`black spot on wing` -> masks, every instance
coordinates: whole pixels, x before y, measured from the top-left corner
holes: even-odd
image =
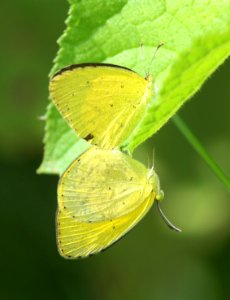
[[[83,138],[87,141],[92,140],[94,137],[94,135],[90,133],[91,134],[89,134],[85,137]]]

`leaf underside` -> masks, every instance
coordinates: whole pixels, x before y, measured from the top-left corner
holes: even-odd
[[[100,62],[111,63],[124,66],[132,69],[144,77],[148,71],[153,74],[154,80],[155,95],[143,118],[128,139],[121,145],[124,150],[132,151],[140,144],[162,127],[177,111],[201,86],[204,82],[230,54],[230,25],[229,2],[224,0],[216,1],[212,0],[186,1],[173,0],[167,1],[160,0],[156,1],[142,0],[131,1],[117,0],[110,1],[102,0],[70,0],[69,16],[66,22],[67,27],[63,35],[58,41],[60,48],[55,59],[55,63],[50,75],[68,65],[86,62]],[[45,150],[44,158],[38,172],[52,174],[62,174],[70,163],[90,146],[87,142],[77,137],[75,133],[71,130],[50,102],[46,113]],[[160,42],[164,42],[164,46],[157,53],[150,70],[148,70],[155,49]],[[143,46],[144,61],[141,60],[140,49],[141,42]]]

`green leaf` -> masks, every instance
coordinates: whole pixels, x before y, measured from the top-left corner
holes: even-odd
[[[44,141],[45,145],[45,153],[43,161],[41,165],[37,171],[38,173],[61,174],[65,171],[66,167],[78,156],[83,152],[90,146],[87,142],[82,139],[78,138],[73,130],[70,130],[67,124],[61,117],[59,113],[53,105],[49,105],[47,114],[47,118],[46,133]]]
[[[143,118],[127,141],[122,145],[123,149],[131,151],[163,126],[168,120],[180,107],[186,101],[196,92],[210,75],[230,54],[230,18],[228,1],[223,0],[215,1],[189,1],[173,0],[169,1],[131,0],[108,1],[104,0],[70,0],[71,5],[66,30],[59,42],[60,47],[51,75],[61,68],[74,63],[91,62],[103,62],[126,66],[145,76],[157,45],[163,41],[165,45],[157,53],[150,71],[154,77],[155,95]],[[45,157],[39,171],[46,173],[62,173],[69,163],[88,147],[86,143],[79,139],[66,125],[59,114],[54,114],[55,110],[51,104],[48,109],[45,143]],[[140,52],[140,43],[143,43],[144,62],[142,62]]]

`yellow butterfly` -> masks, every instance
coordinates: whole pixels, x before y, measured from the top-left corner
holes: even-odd
[[[142,118],[147,106],[153,95],[153,86],[151,76],[142,77],[133,71],[123,67],[105,64],[83,64],[71,66],[60,71],[53,77],[50,83],[50,92],[52,100],[66,121],[76,132],[80,136],[98,146],[94,146],[74,161],[67,169],[59,181],[58,192],[57,233],[58,246],[60,254],[66,258],[75,258],[84,257],[99,252],[114,243],[131,229],[147,213],[154,201],[162,199],[163,193],[160,189],[159,179],[153,168],[149,169],[137,161],[118,150],[120,145],[126,140]],[[173,229],[177,229],[162,214],[167,224]]]
[[[142,77],[133,71],[124,67],[114,65],[97,63],[99,64],[87,64],[73,65],[62,70],[53,77],[50,83],[50,93],[52,100],[64,118],[79,136],[105,149],[110,149],[120,145],[128,138],[143,116],[148,104],[153,96],[153,85],[151,76]]]
[[[163,194],[160,189],[159,178],[153,169],[148,169],[142,164],[118,150],[108,150],[92,147],[72,163],[61,178],[58,187],[58,202],[57,225],[58,246],[61,255],[67,258],[75,258],[84,257],[99,252],[108,247],[119,239],[138,223],[149,210],[155,199],[161,200]]]

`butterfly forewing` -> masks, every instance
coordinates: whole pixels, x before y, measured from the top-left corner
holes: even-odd
[[[65,208],[76,218],[80,221],[95,222],[109,220],[126,214],[136,209],[145,199],[152,189],[147,180],[148,170],[144,166],[130,157],[117,150],[105,150],[93,147],[73,162],[61,178],[58,189],[58,196],[59,208],[63,209]]]
[[[80,256],[84,257],[90,254],[96,253],[109,246],[116,241],[127,232],[144,216],[151,206],[154,200],[156,191],[153,190],[153,185],[149,183],[149,171],[141,164],[125,154],[117,150],[105,150],[93,147],[72,163],[60,180],[58,190],[57,236],[60,253],[65,257],[76,258]]]
[[[152,81],[144,78],[132,71],[121,67],[103,64],[95,65],[76,65],[74,68],[66,69],[54,76],[50,83],[50,94],[53,101],[70,126],[82,137],[103,148],[110,149],[120,145],[128,138],[143,116],[148,103],[152,99],[153,90]]]

